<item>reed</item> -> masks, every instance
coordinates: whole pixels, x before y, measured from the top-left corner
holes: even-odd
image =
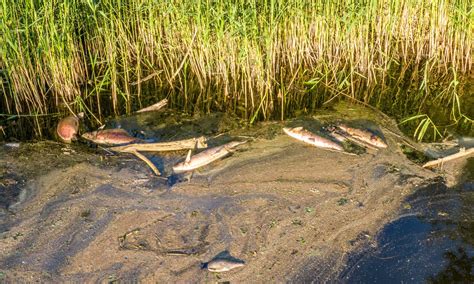
[[[190,112],[219,110],[233,112],[252,122],[264,119],[283,119],[302,111],[310,112],[325,104],[344,98],[369,104],[400,118],[411,117],[423,119],[422,123],[438,123],[431,118],[433,105],[440,106],[449,123],[473,123],[462,104],[471,93],[469,79],[472,85],[472,55],[474,28],[474,7],[470,1],[430,1],[426,0],[398,1],[378,0],[356,1],[291,0],[287,1],[265,0],[235,1],[219,0],[173,1],[123,0],[48,0],[1,0],[1,53],[0,64],[2,83],[1,114],[44,114],[60,111],[83,111],[101,120],[104,113],[129,113],[145,102],[168,98],[172,107]]]

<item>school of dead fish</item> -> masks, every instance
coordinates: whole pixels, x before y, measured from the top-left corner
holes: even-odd
[[[370,131],[364,129],[356,128],[343,124],[335,126],[326,127],[327,132],[326,136],[308,131],[302,127],[284,127],[283,132],[293,138],[316,147],[330,150],[344,152],[344,147],[339,143],[347,141],[351,141],[363,147],[371,149],[376,148],[386,148],[387,145],[382,138]],[[207,165],[228,155],[237,147],[247,141],[234,141],[223,145],[207,149],[197,154],[193,155],[191,149],[184,161],[177,164],[172,168],[175,173],[181,173],[191,171]],[[96,144],[107,145],[123,145],[133,143],[144,143],[144,141],[132,136],[125,129],[103,129],[85,133],[79,136]],[[60,120],[57,126],[57,135],[63,142],[68,143],[78,139],[78,133],[80,116],[71,115]]]
[[[343,152],[345,148],[337,142],[351,141],[363,147],[371,149],[376,148],[386,148],[387,146],[383,139],[372,132],[364,129],[356,128],[343,124],[335,126],[326,127],[328,137],[308,131],[302,127],[284,127],[283,132],[293,138],[316,147],[331,150]],[[238,146],[247,141],[234,141],[223,145],[207,149],[197,154],[193,155],[191,149],[184,161],[177,164],[172,168],[175,173],[181,173],[191,171],[207,165],[228,155]],[[144,143],[144,141],[132,136],[126,131],[122,129],[102,129],[85,133],[80,137],[94,143],[104,145],[123,145],[133,143]],[[57,126],[57,134],[60,140],[66,143],[70,143],[78,138],[79,122],[83,115],[68,116],[60,120]]]
[[[387,146],[383,139],[370,131],[363,129],[351,127],[344,124],[326,127],[325,135],[311,132],[301,127],[284,127],[282,132],[295,139],[319,148],[335,151],[343,152],[344,148],[340,143],[350,141],[370,149],[377,148],[386,148]],[[177,164],[173,167],[173,172],[178,173],[189,172],[209,164],[230,154],[236,147],[248,141],[233,141],[223,145],[206,149],[192,156],[192,150],[189,151],[184,161]],[[106,145],[121,145],[133,143],[145,143],[143,141],[128,134],[128,132],[122,129],[105,129],[84,133],[80,137],[97,144]],[[60,120],[57,126],[57,134],[60,140],[66,143],[70,143],[74,140],[79,139],[78,133],[81,116],[71,115]],[[244,261],[233,257],[218,257],[202,264],[201,268],[213,272],[226,272],[246,265]]]

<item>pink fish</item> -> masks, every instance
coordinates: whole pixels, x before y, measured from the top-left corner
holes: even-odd
[[[115,145],[119,145],[132,143],[141,141],[140,139],[130,136],[126,130],[120,129],[106,129],[102,130],[99,130],[91,132],[85,133],[81,136],[84,138],[98,144]]]
[[[72,140],[75,140],[79,129],[79,119],[78,117],[74,115],[70,115],[61,119],[58,123],[56,131],[57,134],[60,139],[61,140],[66,143],[71,143]]]

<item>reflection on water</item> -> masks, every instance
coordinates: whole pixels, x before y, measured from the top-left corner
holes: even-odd
[[[474,257],[468,255],[464,248],[459,247],[457,252],[449,251],[444,254],[444,258],[448,261],[446,268],[434,276],[428,278],[428,281],[434,283],[447,283],[460,282],[473,283],[474,281],[473,267]]]
[[[340,276],[341,280],[352,283],[411,282],[451,283],[455,282],[474,283],[474,169],[474,159],[470,158],[464,170],[460,184],[455,188],[447,188],[441,181],[420,190],[406,200],[405,209],[400,218],[385,226],[377,238],[377,246],[365,250],[350,257],[348,267]]]

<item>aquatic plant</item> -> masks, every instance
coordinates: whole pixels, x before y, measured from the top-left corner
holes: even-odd
[[[434,106],[440,106],[451,123],[473,123],[462,106],[469,91],[466,82],[472,79],[473,16],[474,8],[470,1],[428,1],[424,0],[404,1],[374,0],[364,1],[274,0],[252,1],[198,0],[194,1],[102,0],[27,0],[23,1],[1,0],[0,44],[1,114],[44,114],[60,111],[83,111],[101,121],[104,113],[128,113],[148,102],[168,97],[172,107],[192,112],[217,110],[233,112],[252,122],[263,119],[284,118],[301,111],[309,112],[323,105],[342,98],[371,105],[400,118],[425,114],[429,116]]]

